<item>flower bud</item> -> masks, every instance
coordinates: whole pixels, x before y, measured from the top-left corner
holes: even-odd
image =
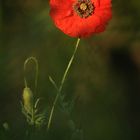
[[[29,112],[31,114],[33,106],[33,94],[30,88],[26,87],[25,87],[23,91],[23,101],[24,107],[28,114]]]

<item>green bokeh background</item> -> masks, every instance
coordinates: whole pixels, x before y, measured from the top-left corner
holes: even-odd
[[[113,18],[109,24],[106,31],[103,33],[81,40],[80,45],[73,64],[63,90],[69,100],[74,94],[77,98],[73,113],[73,117],[78,127],[83,129],[84,135],[84,140],[140,140],[140,9],[140,0],[131,1],[123,0],[113,0]],[[11,140],[22,139],[27,124],[24,117],[21,112],[20,102],[22,99],[22,92],[24,87],[23,74],[23,63],[27,57],[34,56],[38,59],[39,65],[38,95],[44,98],[42,105],[49,109],[55,97],[55,91],[49,81],[48,76],[50,74],[59,84],[62,76],[62,75],[76,44],[76,39],[67,36],[57,29],[54,25],[49,16],[49,4],[48,0],[1,0],[0,3],[0,140],[6,140],[5,134],[10,135]],[[50,140],[69,140],[68,130],[66,123],[66,118],[64,114],[56,110],[53,121],[51,131],[52,135]],[[30,87],[33,87],[34,77],[34,65],[30,64],[29,69],[28,79]],[[6,133],[2,126],[4,122],[8,122],[11,131]]]

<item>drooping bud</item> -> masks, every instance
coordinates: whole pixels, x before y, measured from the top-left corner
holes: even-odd
[[[31,114],[33,107],[33,94],[30,88],[26,87],[25,87],[23,91],[23,103],[24,107],[28,114],[29,112]]]

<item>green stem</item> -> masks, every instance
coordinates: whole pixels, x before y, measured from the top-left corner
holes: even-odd
[[[39,68],[37,59],[34,57],[30,57],[26,59],[24,63],[24,80],[25,86],[27,89],[28,85],[25,74],[26,68],[28,63],[31,61],[35,62],[35,67],[36,65],[35,70],[36,68],[35,77],[35,81],[34,85],[35,83],[34,91],[34,95],[36,95],[37,85],[38,78],[38,74]],[[34,115],[34,96],[33,99],[33,103],[32,108],[31,121],[33,124],[34,127],[34,120],[35,122]]]
[[[78,48],[80,42],[80,38],[78,38],[74,51],[68,64],[64,73],[59,87],[57,92],[58,92],[53,103],[53,104],[50,114],[48,123],[47,128],[47,130],[49,130],[51,123],[54,111],[54,109],[59,97],[61,94],[62,89],[65,82],[67,76],[70,68],[73,61]]]
[[[35,79],[35,87],[34,91],[36,94],[37,84],[38,78],[38,74],[39,68],[37,59],[34,57],[30,57],[26,59],[24,63],[24,73],[25,73],[27,65],[31,60],[34,62],[35,62],[36,67],[35,70],[36,68]],[[28,84],[25,76],[24,74],[24,79],[25,87],[28,87]]]

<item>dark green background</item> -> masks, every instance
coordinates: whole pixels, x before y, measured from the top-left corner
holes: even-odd
[[[140,9],[140,0],[113,0],[113,18],[109,24],[106,31],[103,33],[81,40],[80,45],[73,64],[63,90],[63,93],[67,94],[68,100],[74,94],[77,98],[73,114],[73,118],[79,128],[83,128],[84,136],[84,140],[140,140]],[[38,59],[39,65],[39,73],[38,94],[45,99],[42,103],[44,107],[48,108],[50,107],[55,96],[55,91],[49,82],[48,75],[51,75],[59,84],[65,68],[73,51],[76,42],[76,38],[71,38],[64,34],[55,27],[49,16],[49,4],[47,0],[1,0],[0,3],[0,139],[5,140],[9,135],[11,140],[22,139],[24,135],[27,125],[24,117],[21,112],[20,100],[22,99],[22,92],[24,87],[23,76],[23,64],[26,58],[30,56],[34,56]],[[51,140],[69,140],[67,134],[69,130],[66,125],[66,117],[57,110],[55,113],[51,130]],[[31,63],[29,67],[30,75],[28,75],[28,80],[32,88],[33,82],[34,67]],[[2,126],[5,121],[10,125],[10,132],[5,132]]]

